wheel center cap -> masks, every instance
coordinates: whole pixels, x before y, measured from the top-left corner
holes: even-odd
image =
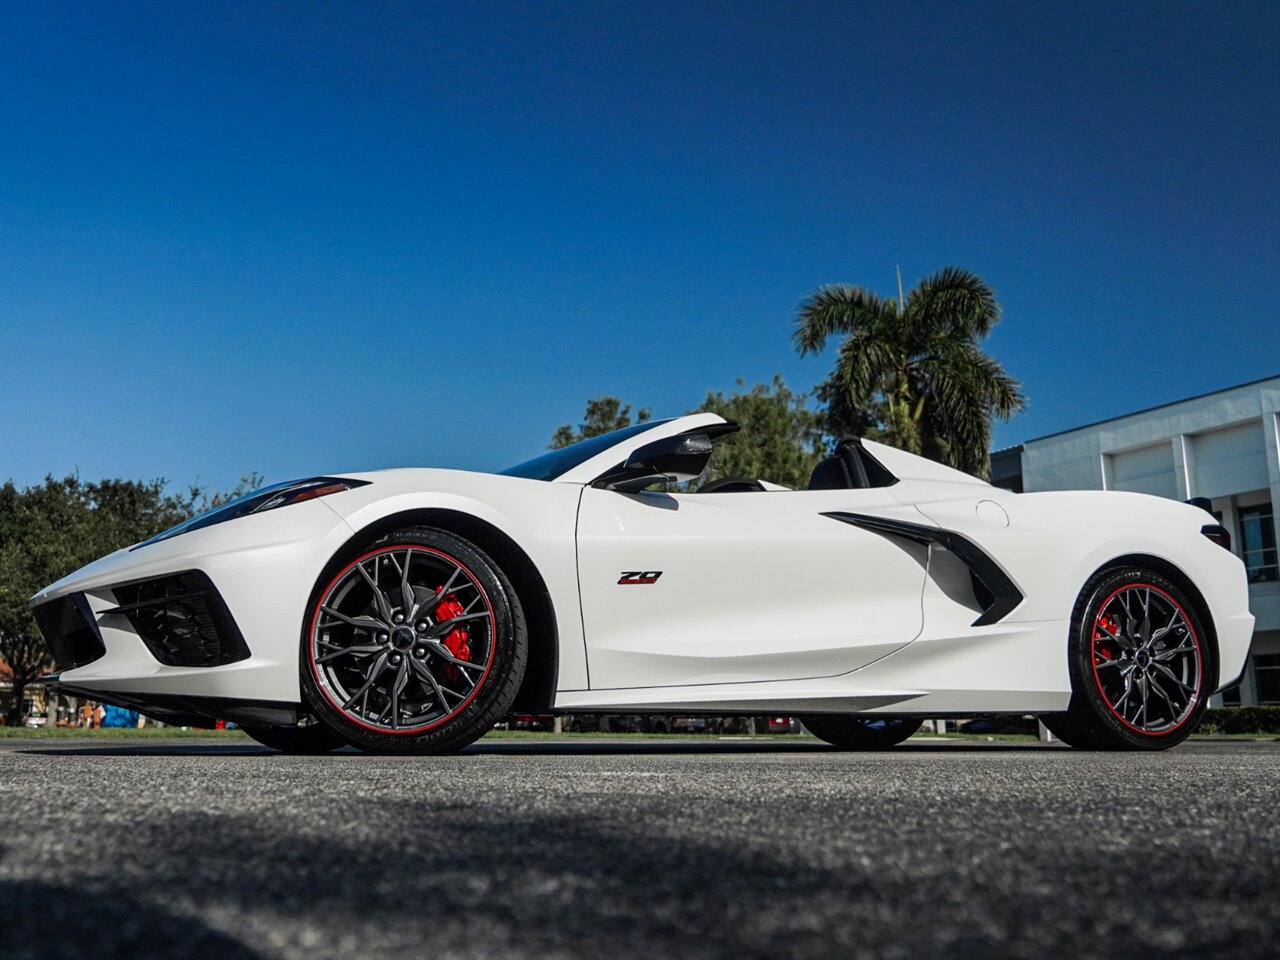
[[[1136,657],[1138,664],[1145,667],[1151,659],[1150,654],[1147,650],[1143,649],[1138,651]]]
[[[413,644],[415,637],[414,631],[410,627],[401,625],[395,628],[391,635],[391,644],[398,650],[406,650]]]

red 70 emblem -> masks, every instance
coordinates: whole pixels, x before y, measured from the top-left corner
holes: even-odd
[[[620,585],[642,585],[655,584],[662,574],[662,571],[623,571],[617,583]]]

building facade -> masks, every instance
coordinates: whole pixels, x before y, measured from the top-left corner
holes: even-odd
[[[1077,489],[1125,490],[1185,500],[1195,496],[1208,498],[1220,523],[1232,533],[1232,550],[1242,557],[1248,572],[1251,611],[1257,619],[1250,659],[1239,684],[1213,699],[1215,705],[1280,704],[1280,568],[1276,552],[1280,534],[1275,507],[1280,501],[1280,375],[1042,437],[992,454],[992,483],[1019,492]]]

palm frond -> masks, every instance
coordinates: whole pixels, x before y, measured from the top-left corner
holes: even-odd
[[[850,334],[873,323],[888,309],[885,301],[875,293],[860,287],[848,285],[829,285],[821,288],[800,303],[794,324],[793,343],[801,356],[822,350],[829,336],[840,333]]]
[[[985,336],[1000,319],[1001,311],[993,290],[983,279],[970,271],[954,267],[946,267],[920,281],[908,294],[905,312],[909,327],[923,337],[942,331],[964,338],[975,339]]]
[[[995,417],[1006,419],[1026,405],[1021,385],[978,345],[1002,315],[992,288],[976,274],[960,268],[947,267],[922,279],[909,293],[900,315],[897,303],[855,286],[827,286],[807,298],[798,309],[792,338],[801,356],[822,349],[832,334],[844,334],[835,367],[819,394],[830,415],[837,402],[843,410],[856,410],[877,418],[886,441],[926,453],[962,470],[982,474],[988,469],[988,450]]]
[[[881,322],[869,328],[850,335],[840,346],[837,362],[838,377],[850,404],[856,408],[874,401],[878,393],[887,393],[892,391],[895,372],[903,365],[903,356],[892,338],[892,331]]]
[[[950,340],[940,335],[932,341],[930,355],[912,368],[913,388],[926,396],[923,412],[925,434],[945,439],[951,465],[963,470],[980,471],[986,468],[995,396],[1000,393],[1002,402],[1021,402],[1020,393],[1012,397],[1005,392],[1011,381],[995,361],[988,357],[974,344],[961,340]]]
[[[996,416],[1007,421],[1009,417],[1025,408],[1025,396],[1020,382],[1008,374],[999,362],[974,345],[966,348],[967,362],[971,369],[971,375],[979,388],[986,407]]]

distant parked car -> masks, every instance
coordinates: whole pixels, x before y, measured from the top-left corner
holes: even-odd
[[[671,732],[696,733],[708,732],[709,728],[709,720],[705,717],[676,717],[671,719]]]
[[[40,728],[45,726],[47,722],[47,715],[33,715],[26,716],[24,722],[24,726],[28,728]]]
[[[550,731],[554,729],[554,716],[550,714],[511,714],[507,720],[507,729],[516,730]]]

